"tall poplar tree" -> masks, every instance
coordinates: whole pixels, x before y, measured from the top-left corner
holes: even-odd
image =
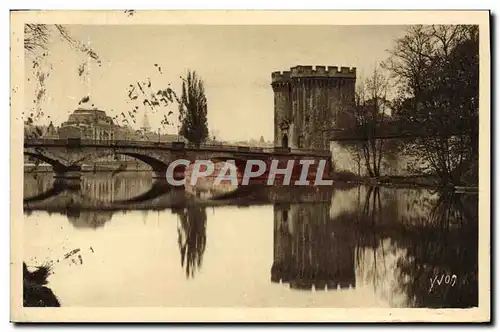
[[[207,106],[203,80],[199,77],[195,71],[188,71],[187,76],[183,78],[182,89],[182,93],[179,105],[179,113],[181,124],[180,134],[186,138],[189,142],[198,146],[205,141],[208,137]]]

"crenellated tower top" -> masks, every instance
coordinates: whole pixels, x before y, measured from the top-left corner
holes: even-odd
[[[284,83],[294,78],[341,78],[356,79],[356,68],[352,67],[324,66],[303,66],[299,65],[291,68],[290,71],[282,71],[284,72],[277,71],[272,73],[272,83],[278,83],[282,82]]]

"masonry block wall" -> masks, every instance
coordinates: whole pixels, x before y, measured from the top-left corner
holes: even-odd
[[[407,144],[411,143],[412,139],[404,139],[399,138],[395,139],[383,139],[383,149],[378,153],[382,152],[382,157],[380,165],[380,176],[409,176],[423,174],[425,170],[429,167],[428,163],[418,157],[407,154],[402,148],[402,144]],[[367,170],[364,157],[360,147],[361,141],[355,142],[341,142],[333,140],[330,143],[330,150],[332,154],[332,166],[335,172],[346,172],[361,176],[367,176],[369,175]],[[380,147],[380,142],[375,143]],[[373,158],[370,162],[373,166]]]
[[[328,150],[330,146],[330,138],[333,131],[337,128],[346,128],[353,119],[352,107],[354,103],[355,94],[356,68],[324,66],[295,66],[288,71],[272,73],[272,85],[274,93],[274,140],[275,146],[283,146],[293,148],[316,149]]]

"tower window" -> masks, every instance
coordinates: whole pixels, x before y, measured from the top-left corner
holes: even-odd
[[[287,148],[288,148],[288,136],[285,132],[285,134],[283,134],[282,139],[282,147]]]
[[[287,210],[283,210],[282,213],[282,219],[284,223],[287,223],[288,221],[288,212]]]
[[[299,136],[298,141],[298,148],[303,148],[303,136]]]

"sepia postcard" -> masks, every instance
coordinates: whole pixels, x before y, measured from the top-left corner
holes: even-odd
[[[11,322],[489,322],[491,305],[490,210],[490,13],[486,11],[11,11]]]

